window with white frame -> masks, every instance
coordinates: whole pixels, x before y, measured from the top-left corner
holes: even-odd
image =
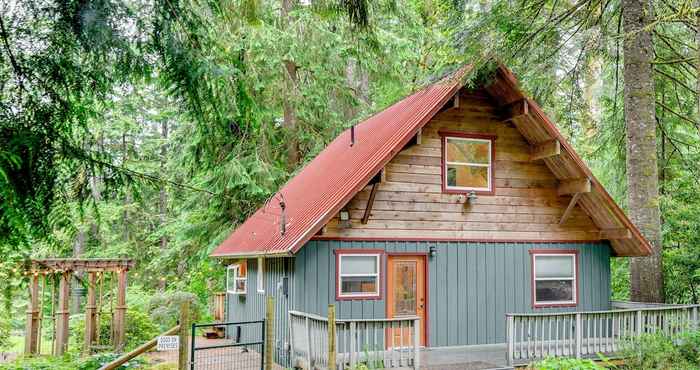
[[[227,292],[231,294],[246,294],[247,290],[247,266],[245,262],[234,264],[228,266],[227,271]]]
[[[465,136],[444,136],[443,140],[444,177],[443,181],[445,190],[468,191],[490,191],[493,189],[492,178],[492,147],[493,143],[491,139],[485,138],[468,137],[465,133]]]
[[[577,270],[576,266],[577,262],[577,254],[572,252],[570,253],[532,253],[533,262],[534,306],[575,305],[577,300]]]
[[[379,298],[380,294],[380,288],[381,254],[339,253],[337,266],[338,272],[338,298]]]
[[[257,292],[263,294],[265,293],[264,282],[264,258],[262,257],[258,257],[257,260],[257,273],[256,286]]]

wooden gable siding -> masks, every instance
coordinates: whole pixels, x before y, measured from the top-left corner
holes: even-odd
[[[421,144],[411,146],[397,154],[385,168],[384,182],[378,186],[368,223],[361,223],[370,195],[371,186],[366,187],[348,203],[351,219],[351,228],[340,227],[337,216],[327,224],[320,238],[379,238],[501,240],[571,240],[592,241],[600,239],[600,232],[590,218],[577,205],[562,226],[559,222],[571,198],[557,195],[558,180],[542,161],[530,161],[530,146],[514,126],[499,119],[491,102],[483,92],[460,92],[459,107],[446,110],[440,113],[422,129]],[[441,140],[439,134],[441,130],[494,134],[498,137],[495,141],[495,195],[480,195],[474,205],[464,206],[462,195],[441,193]]]

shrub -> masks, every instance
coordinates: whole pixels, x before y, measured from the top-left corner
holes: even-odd
[[[625,366],[631,369],[653,369],[676,370],[687,370],[700,368],[700,332],[692,331],[694,332],[687,332],[675,337],[671,337],[660,334],[645,334],[632,340],[629,347],[622,353],[625,357]]]
[[[597,363],[592,360],[588,359],[555,358],[554,358],[548,358],[534,364],[530,365],[531,368],[537,370],[603,370],[607,368],[597,364]]]
[[[190,292],[166,292],[156,293],[151,299],[149,303],[149,309],[152,320],[158,325],[161,331],[169,329],[176,325],[179,317],[181,303],[188,300],[190,303],[191,322],[195,322],[200,316],[202,308],[195,295]]]
[[[127,350],[132,349],[152,339],[160,333],[158,326],[153,322],[148,314],[135,309],[129,308],[126,313],[125,336],[125,346]],[[78,349],[82,348],[84,341],[84,337],[85,321],[84,316],[79,316],[71,326],[71,334]],[[107,341],[111,336],[111,317],[106,314],[100,315],[100,337],[103,343]]]
[[[103,365],[117,358],[119,354],[108,353],[96,355],[88,357],[82,357],[76,352],[69,352],[64,355],[59,357],[50,356],[28,357],[21,357],[9,363],[0,364],[0,370],[97,370]],[[134,359],[119,367],[120,370],[127,369],[142,368],[144,364],[143,360]]]
[[[11,323],[9,317],[8,317],[0,312],[0,352],[7,349],[10,345],[11,327]]]

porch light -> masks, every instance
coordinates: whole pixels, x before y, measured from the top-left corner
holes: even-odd
[[[434,246],[430,246],[429,249],[429,256],[432,258],[436,256],[437,254],[437,248]]]
[[[339,226],[343,228],[349,228],[351,227],[350,216],[349,211],[346,209],[342,209],[339,213],[339,220],[340,218]]]
[[[474,204],[477,199],[478,198],[475,192],[476,191],[472,191],[468,193],[467,198],[467,203],[470,204]]]

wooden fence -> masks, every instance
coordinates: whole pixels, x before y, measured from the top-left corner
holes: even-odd
[[[548,357],[594,357],[600,354],[611,356],[624,349],[630,340],[645,333],[661,333],[672,336],[685,330],[698,328],[698,305],[677,306],[650,307],[604,311],[536,314],[506,314],[506,330],[507,360],[508,365],[527,363]]]
[[[305,369],[331,369],[335,370],[354,369],[360,364],[364,364],[369,368],[420,368],[420,319],[416,317],[406,317],[390,319],[350,320],[334,320],[334,308],[331,304],[329,311],[330,318],[296,311],[289,311],[292,365]],[[329,331],[329,327],[335,327],[335,332]],[[328,365],[335,362],[335,366]]]

